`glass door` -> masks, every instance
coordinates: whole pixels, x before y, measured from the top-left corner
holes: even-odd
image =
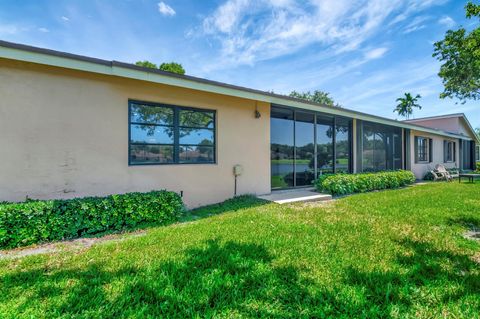
[[[303,186],[312,185],[315,178],[315,150],[314,143],[315,145],[314,134],[314,113],[295,112],[295,173],[296,181],[295,186]]]
[[[271,189],[277,189],[286,188],[294,186],[294,114],[292,110],[272,107],[271,112]]]

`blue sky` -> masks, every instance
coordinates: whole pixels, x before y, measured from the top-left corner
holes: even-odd
[[[111,60],[130,62],[147,59],[153,62],[176,61],[183,64],[188,74],[233,84],[286,94],[293,90],[299,91],[320,89],[329,92],[334,99],[345,107],[387,117],[394,118],[395,99],[406,92],[422,95],[422,110],[414,112],[415,117],[461,112],[466,113],[474,127],[480,127],[479,102],[456,104],[454,100],[441,100],[437,97],[443,88],[437,74],[440,64],[431,56],[434,42],[442,38],[446,30],[460,26],[471,27],[473,22],[464,18],[464,0],[312,0],[308,1],[278,0],[167,0],[163,1],[139,0],[93,1],[40,0],[22,1],[0,0],[0,39]]]

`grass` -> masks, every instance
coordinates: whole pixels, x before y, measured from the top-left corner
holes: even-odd
[[[246,197],[191,212],[178,224],[150,229],[145,236],[99,244],[79,252],[70,251],[0,261],[0,318],[153,318],[162,317],[185,318],[233,318],[237,317],[302,318],[480,318],[480,244],[461,236],[470,227],[480,227],[480,183],[455,183],[435,183],[402,189],[349,196],[326,205],[303,205],[281,206]]]

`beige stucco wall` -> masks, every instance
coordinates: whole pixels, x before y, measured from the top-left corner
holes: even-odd
[[[234,188],[233,166],[240,163],[245,169],[238,181],[238,194],[251,193],[262,194],[270,192],[270,126],[269,118],[270,106],[266,103],[258,102],[258,109],[262,115],[259,120],[254,117],[255,101],[168,86],[37,65],[0,59],[0,200],[17,201],[24,200],[26,196],[33,198],[60,198],[165,189],[184,193],[184,201],[190,208],[220,201],[233,196]],[[217,110],[217,164],[128,166],[128,99],[133,99],[212,109]]]
[[[418,179],[423,179],[424,175],[429,171],[434,169],[436,164],[443,164],[445,167],[450,168],[459,167],[459,149],[458,140],[444,137],[442,136],[430,134],[418,131],[412,130],[410,135],[411,159],[411,169],[414,173]],[[430,163],[415,163],[415,136],[427,137],[432,139],[433,157],[433,161]],[[444,140],[452,141],[456,143],[456,147],[455,162],[444,163]]]

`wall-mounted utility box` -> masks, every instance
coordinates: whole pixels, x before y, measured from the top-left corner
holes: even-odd
[[[233,173],[235,176],[239,176],[242,175],[243,171],[243,167],[240,165],[238,164],[233,167]]]

